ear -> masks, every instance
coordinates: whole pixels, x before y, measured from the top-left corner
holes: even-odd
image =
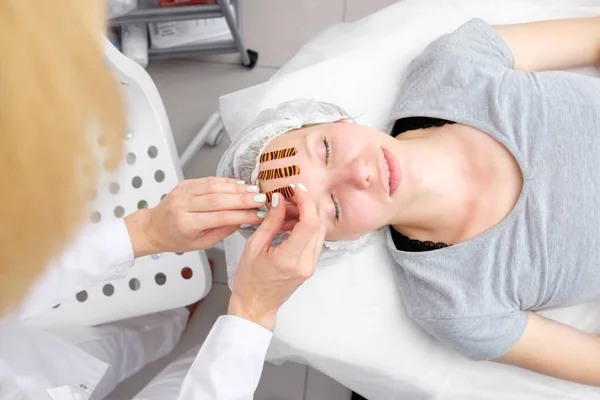
[[[346,118],[333,122],[336,123],[352,123],[353,121],[347,118]]]

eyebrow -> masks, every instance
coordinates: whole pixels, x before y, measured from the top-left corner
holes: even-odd
[[[312,161],[313,159],[313,155],[310,149],[308,138],[309,134],[305,134],[304,136],[304,140],[303,140],[306,151],[307,154],[309,159]]]

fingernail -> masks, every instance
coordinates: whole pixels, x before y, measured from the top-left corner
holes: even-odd
[[[290,186],[293,190],[295,187],[295,185],[294,184],[290,184]]]
[[[248,192],[258,193],[259,189],[258,190],[258,186],[252,185],[253,186],[248,186],[247,189]]]
[[[305,186],[301,183],[298,183],[297,185],[299,189],[305,192],[307,192],[307,190]]]
[[[271,202],[272,207],[277,207],[277,206],[279,203],[279,196],[275,192],[273,196],[272,199],[272,204]]]
[[[262,211],[258,211],[257,214],[258,217],[261,218],[265,218],[267,216],[267,212]]]
[[[266,194],[259,194],[255,196],[253,198],[255,202],[262,203],[266,202]]]
[[[245,184],[245,181],[243,180],[239,180],[238,179],[237,184],[241,185]]]

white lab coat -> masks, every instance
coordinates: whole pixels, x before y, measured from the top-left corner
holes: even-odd
[[[266,353],[272,336],[271,332],[249,321],[237,317],[224,315],[218,319],[200,349],[193,349],[169,366],[137,396],[135,400],[191,399],[246,400],[252,399],[261,375]]]
[[[87,228],[80,233],[72,245],[59,259],[52,263],[42,278],[35,284],[28,297],[14,314],[4,319],[0,325],[0,399],[31,400],[81,400],[98,398],[97,388],[109,367],[108,363],[103,361],[64,338],[49,331],[26,326],[22,322],[97,282],[126,276],[127,268],[133,264],[133,251],[126,227],[122,219]],[[178,399],[251,399],[258,383],[267,349],[272,335],[270,331],[248,321],[232,316],[221,316],[214,326],[186,375],[181,373],[171,376],[171,395],[167,398]],[[158,382],[152,382],[149,389],[143,391],[146,399],[162,399],[166,398],[155,394],[169,386]],[[176,311],[172,317],[178,320],[176,324],[182,331],[187,315]],[[170,333],[154,334],[154,340],[168,341],[177,334]],[[143,364],[164,355],[159,350],[155,357],[139,357]],[[157,323],[156,332],[164,328]],[[163,346],[170,351],[173,346]],[[143,324],[147,327],[148,323],[144,319]],[[149,330],[150,336],[155,331]]]

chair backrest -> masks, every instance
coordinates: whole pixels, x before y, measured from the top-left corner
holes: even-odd
[[[105,50],[107,61],[121,84],[126,101],[128,126],[126,135],[124,161],[117,171],[101,171],[96,195],[93,201],[90,223],[99,223],[124,216],[141,208],[155,206],[183,177],[171,130],[163,103],[153,82],[145,70],[118,51],[106,40]],[[70,300],[31,319],[28,323],[39,326],[52,326],[72,324],[83,325],[95,325],[179,307],[194,303],[208,294],[212,281],[208,260],[204,251],[180,254],[168,253],[151,255],[136,260],[125,279],[102,282],[79,293]]]

